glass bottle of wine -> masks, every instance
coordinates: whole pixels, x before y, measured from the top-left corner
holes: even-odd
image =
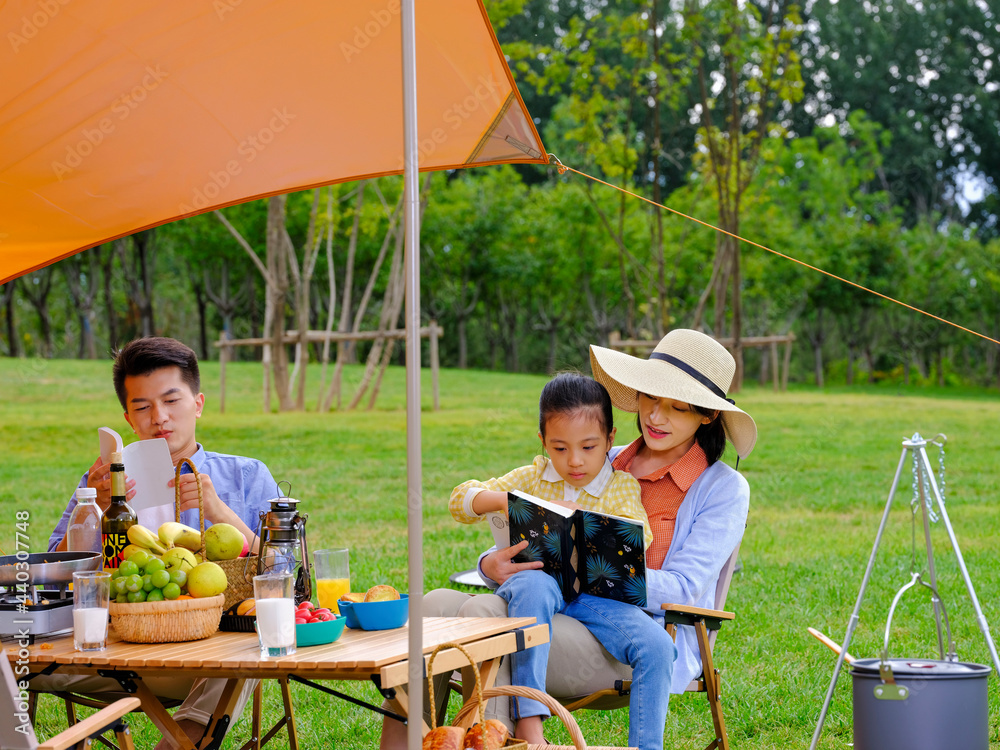
[[[112,571],[118,568],[121,562],[121,553],[129,543],[127,532],[137,521],[136,513],[126,502],[126,484],[124,467],[121,452],[113,452],[111,456],[111,503],[101,520],[104,570]]]

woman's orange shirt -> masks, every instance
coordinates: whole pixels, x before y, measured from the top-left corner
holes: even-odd
[[[696,441],[690,450],[680,459],[673,464],[659,469],[643,477],[637,477],[640,485],[642,502],[647,514],[653,534],[653,542],[646,552],[646,569],[660,569],[671,544],[678,511],[690,487],[708,467],[707,456]],[[644,444],[642,436],[620,451],[613,461],[613,467],[618,470],[629,471],[633,461]]]

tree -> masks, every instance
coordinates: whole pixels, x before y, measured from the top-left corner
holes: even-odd
[[[80,330],[80,337],[77,358],[96,359],[96,345],[93,327],[95,316],[94,305],[99,283],[97,268],[97,256],[92,252],[87,252],[67,258],[61,265],[64,271]]]
[[[1000,72],[996,64],[996,51],[1000,46],[995,4],[973,0],[924,0],[920,2],[864,3],[817,0],[809,5],[801,50],[806,85],[805,106],[795,113],[795,130],[807,135],[815,125],[842,122],[851,111],[862,110],[894,137],[878,175],[878,188],[887,191],[902,210],[908,227],[935,213],[962,222],[957,200],[969,180],[985,180],[995,191],[1000,175],[1000,132],[995,124],[1000,120]]]
[[[766,2],[763,11],[754,5],[733,0],[711,0],[705,3],[686,2],[683,17],[685,40],[690,44],[695,62],[701,125],[696,143],[695,167],[712,183],[717,201],[719,226],[727,233],[718,235],[714,265],[708,286],[714,299],[714,332],[719,336],[731,333],[736,366],[732,389],[738,391],[743,379],[740,243],[732,236],[740,233],[741,202],[760,165],[760,150],[765,139],[782,133],[781,117],[787,116],[787,108],[802,96],[799,59],[793,43],[802,26],[797,7]],[[727,293],[731,286],[731,315],[728,328],[726,324]],[[700,307],[695,319],[697,328],[703,319]]]
[[[17,334],[16,321],[14,311],[15,307],[14,300],[18,280],[14,279],[1,286],[2,292],[0,295],[0,305],[4,310],[5,325],[8,344],[8,357],[19,357],[19,347],[17,339]]]

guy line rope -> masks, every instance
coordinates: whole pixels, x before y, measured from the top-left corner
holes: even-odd
[[[999,345],[999,341],[983,334],[881,293],[790,256],[686,214],[680,211],[658,203],[633,192],[612,184],[564,164],[554,154],[549,153],[549,158],[554,164],[559,174],[569,171],[647,203],[670,212],[720,233],[763,250],[866,292],[955,328]]]

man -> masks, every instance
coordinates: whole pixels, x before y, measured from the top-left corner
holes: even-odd
[[[117,353],[113,369],[113,382],[126,420],[140,440],[165,438],[175,467],[184,458],[192,460],[201,476],[206,524],[226,522],[243,532],[254,550],[260,512],[270,509],[270,500],[280,494],[274,480],[266,466],[258,460],[206,451],[196,440],[196,423],[202,414],[205,398],[200,391],[200,377],[196,354],[183,343],[169,338],[151,337],[132,341]],[[148,681],[152,690],[162,697],[185,698],[174,717],[185,732],[195,743],[202,737],[226,682],[220,679],[182,680],[164,679]],[[32,689],[43,691],[68,690],[79,694],[120,690],[118,684],[99,678],[53,675],[32,680]],[[181,521],[194,528],[199,528],[197,480],[186,465],[180,478]],[[79,484],[95,488],[102,512],[110,506],[110,465],[97,458]],[[71,499],[50,539],[48,550],[65,550],[68,521],[76,502]],[[229,725],[235,723],[256,683],[247,680]],[[134,481],[127,482],[127,498],[135,497]],[[157,745],[157,750],[169,747],[165,739]]]

